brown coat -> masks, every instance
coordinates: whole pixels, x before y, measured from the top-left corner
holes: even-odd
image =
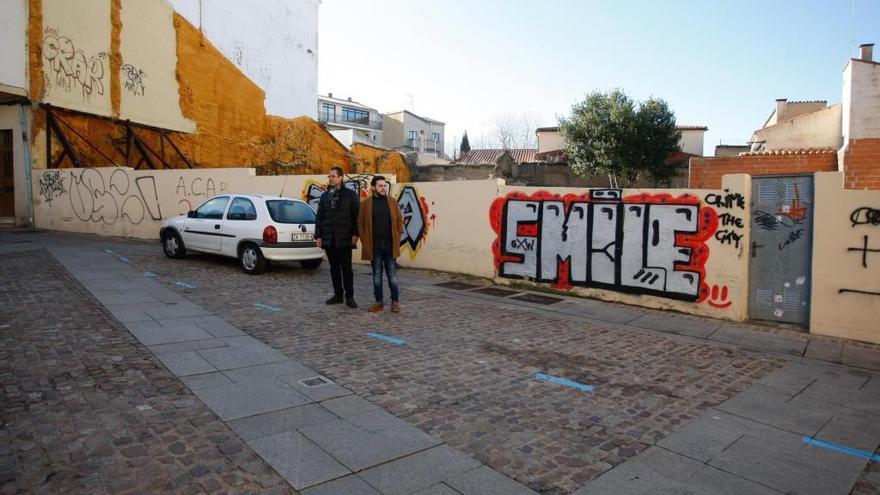
[[[361,247],[361,259],[367,261],[373,261],[373,221],[372,214],[374,197],[372,195],[362,201],[361,204],[358,219],[358,231],[360,235]],[[399,240],[402,234],[404,225],[403,218],[397,203],[390,194],[386,197],[389,204],[389,210],[391,217],[392,248],[393,256],[395,258],[400,257],[400,245]]]

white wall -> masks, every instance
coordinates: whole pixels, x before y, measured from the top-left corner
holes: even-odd
[[[880,137],[880,64],[852,59],[844,71],[843,100],[844,107],[843,118],[843,133],[847,140],[852,139],[875,138]]]
[[[704,135],[705,131],[701,130],[681,130],[681,137],[679,144],[681,151],[695,155],[703,156],[703,151]]]
[[[316,117],[318,42],[318,14],[319,0],[261,0],[259,4],[237,0],[169,0],[176,11],[197,27],[201,28],[210,42],[214,45],[266,93],[265,105],[268,113],[288,118],[302,116]]]
[[[541,153],[558,150],[562,149],[564,145],[561,132],[557,131],[541,131],[537,133],[538,143],[538,152]]]
[[[11,92],[18,94],[25,95],[28,87],[27,80],[27,58],[26,35],[27,21],[25,0],[0,0],[0,53],[0,92]]]
[[[841,124],[842,104],[836,104],[811,113],[804,114],[758,130],[754,134],[755,139],[764,142],[764,150],[776,150],[810,148],[818,148],[823,147],[837,149],[842,145]]]

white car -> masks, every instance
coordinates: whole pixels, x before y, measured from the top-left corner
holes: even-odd
[[[171,258],[182,258],[189,251],[217,254],[238,258],[244,273],[257,274],[265,271],[267,260],[282,261],[299,261],[304,268],[314,269],[320,266],[323,258],[323,250],[317,247],[314,237],[315,221],[315,212],[305,201],[284,197],[241,194],[227,194],[211,198],[192,212],[164,220],[159,232],[165,254]]]

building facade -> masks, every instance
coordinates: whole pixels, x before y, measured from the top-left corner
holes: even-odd
[[[417,152],[421,157],[445,158],[444,146],[445,132],[445,123],[436,120],[419,116],[407,110],[385,114],[383,118],[384,146],[406,152]]]
[[[327,96],[319,95],[317,99],[317,121],[324,123],[334,136],[349,147],[356,142],[377,146],[383,146],[383,116],[375,109],[355,101],[350,98],[344,99],[334,98],[331,92]]]

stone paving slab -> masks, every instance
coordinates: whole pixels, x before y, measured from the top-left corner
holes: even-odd
[[[173,373],[177,376],[181,376],[194,375],[219,371],[195,351],[187,351],[178,353],[166,354],[157,354],[158,359]]]
[[[391,417],[384,413],[378,413],[378,417],[363,416],[320,423],[300,428],[300,432],[321,448],[354,472],[378,465],[438,445],[440,442],[425,434],[401,420]]]
[[[284,432],[278,434],[251,440],[250,445],[280,473],[295,489],[299,490],[350,474],[350,471],[302,435],[296,432]]]
[[[256,415],[230,421],[229,425],[240,437],[246,440],[251,440],[280,433],[292,431],[318,424],[335,421],[339,418],[325,408],[317,404],[307,404],[300,406]]]
[[[196,390],[194,392],[204,403],[222,419],[226,421],[307,404],[310,400],[279,381],[274,383],[235,383]]]
[[[538,495],[536,492],[525,487],[505,476],[489,468],[484,466],[447,479],[444,483],[462,495]]]
[[[443,445],[361,472],[359,476],[382,493],[389,495],[405,495],[410,494],[479,467],[480,463],[446,445]]]
[[[361,479],[355,475],[349,475],[312,487],[303,491],[303,495],[382,495]],[[454,491],[451,495],[457,495]]]

